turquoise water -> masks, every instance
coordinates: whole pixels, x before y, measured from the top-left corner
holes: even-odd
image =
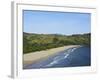
[[[86,66],[90,66],[91,64],[91,52],[90,47],[86,46],[82,46],[84,47],[75,48],[75,47],[68,49],[67,49],[64,51],[57,53],[57,55],[52,56],[47,59],[39,61],[35,63],[25,66],[24,69],[33,69],[46,68],[50,68],[65,67],[73,67]]]

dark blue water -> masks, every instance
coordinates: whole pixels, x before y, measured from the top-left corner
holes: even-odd
[[[91,56],[90,52],[91,54],[90,50],[91,52],[90,47],[84,46],[82,47],[77,48],[73,47],[75,48],[66,49],[65,51],[59,52],[59,53],[48,58],[34,63],[23,67],[25,68],[23,69],[32,69],[47,68],[54,68],[57,67],[55,68],[60,67],[75,67],[86,66],[90,66],[91,64]]]

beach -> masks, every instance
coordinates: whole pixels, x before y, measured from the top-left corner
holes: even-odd
[[[76,47],[74,48],[80,47],[80,45],[69,45],[67,46],[66,46],[55,48],[45,50],[41,51],[34,52],[28,53],[23,55],[23,63],[24,67],[26,65],[28,65],[40,60],[45,59],[51,56],[56,55],[56,54],[70,48]]]

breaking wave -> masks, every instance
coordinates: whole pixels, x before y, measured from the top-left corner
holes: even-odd
[[[78,48],[69,48],[71,49],[67,49],[63,54],[64,55],[59,55],[55,57],[54,58],[52,62],[51,62],[47,65],[45,66],[48,67],[53,66],[54,65],[58,63],[59,63],[59,61],[66,59],[70,54],[72,52],[76,50]]]

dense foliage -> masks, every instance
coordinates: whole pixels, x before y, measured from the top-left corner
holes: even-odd
[[[90,45],[90,38],[91,34],[90,33],[84,34],[70,35],[70,36],[55,34],[40,34],[26,33],[24,31],[23,36],[23,53],[25,54],[26,53],[33,52],[37,51],[44,50],[57,47],[68,45]]]

